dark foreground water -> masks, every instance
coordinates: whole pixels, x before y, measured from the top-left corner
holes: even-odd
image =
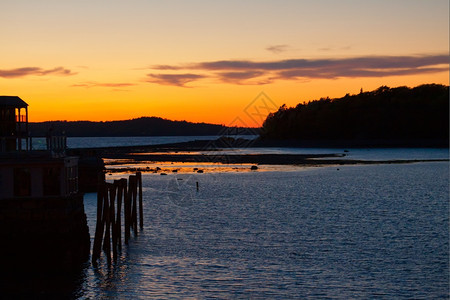
[[[144,191],[145,229],[123,249],[118,263],[108,268],[103,258],[97,271],[88,265],[74,291],[74,297],[98,299],[111,298],[121,299],[168,298],[330,298],[416,298],[428,299],[449,298],[449,163],[428,163],[358,166],[318,168],[289,172],[277,172],[151,175],[143,174]],[[95,194],[86,194],[85,204],[90,224],[91,236],[94,236]],[[196,193],[195,182],[199,182],[200,190]]]

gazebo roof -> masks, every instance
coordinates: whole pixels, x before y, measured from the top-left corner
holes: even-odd
[[[10,107],[21,108],[25,108],[29,105],[27,103],[23,101],[20,97],[16,96],[0,96],[0,107]]]

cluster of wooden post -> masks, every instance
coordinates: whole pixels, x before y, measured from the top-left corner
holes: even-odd
[[[128,244],[131,228],[136,236],[138,229],[137,221],[138,223],[137,211],[139,205],[139,223],[141,230],[143,226],[142,183],[142,177],[139,171],[134,175],[130,175],[127,185],[127,179],[114,180],[114,183],[106,183],[103,178],[99,184],[97,198],[97,216],[96,229],[93,248],[92,259],[93,264],[96,265],[96,262],[100,255],[103,243],[103,249],[106,255],[108,264],[111,264],[111,244],[112,246],[113,260],[117,262],[117,253],[121,250],[122,242],[121,226],[122,204],[122,198],[123,200],[124,232],[125,244]]]

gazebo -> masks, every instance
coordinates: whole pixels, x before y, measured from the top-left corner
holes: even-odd
[[[46,150],[33,150],[28,128],[28,104],[16,96],[0,96],[0,199],[19,198],[66,197],[78,194],[78,157],[69,156],[65,155],[66,141],[64,136],[54,136],[48,135],[46,138],[47,146]]]
[[[17,96],[0,96],[0,152],[6,152],[26,150],[30,150],[31,147],[28,136],[28,104],[19,97]]]

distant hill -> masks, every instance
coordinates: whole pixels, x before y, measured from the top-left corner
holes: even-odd
[[[173,121],[156,117],[141,117],[141,118],[119,121],[96,122],[86,121],[52,121],[29,124],[29,130],[32,136],[45,136],[50,128],[54,134],[60,134],[64,132],[66,136],[73,137],[128,136],[183,136],[192,135],[190,136],[205,135],[242,134],[245,130],[227,127],[222,125],[203,123],[193,123],[185,121]]]
[[[335,99],[323,98],[289,108],[284,105],[276,112],[269,114],[263,125],[261,137],[266,140],[359,140],[372,140],[376,139],[393,140],[402,140],[438,139],[449,142],[449,86],[429,84],[413,88],[403,87],[390,88],[384,85],[373,91],[350,95]]]

